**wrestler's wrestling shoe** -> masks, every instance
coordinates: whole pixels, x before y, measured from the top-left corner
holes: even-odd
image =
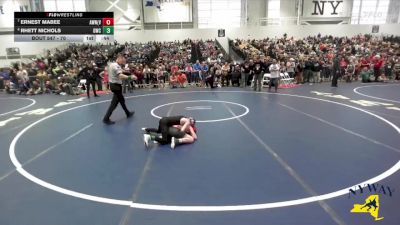
[[[176,144],[175,141],[176,141],[175,137],[172,137],[171,142],[171,149],[174,149]]]
[[[149,147],[149,143],[151,139],[150,135],[149,134],[145,134],[143,135],[144,139],[143,137],[144,143],[144,144],[146,147],[147,149]]]

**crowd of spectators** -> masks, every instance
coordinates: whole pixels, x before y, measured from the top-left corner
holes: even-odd
[[[208,75],[209,65],[215,62],[222,62],[223,56],[221,49],[217,45],[215,41],[211,40],[201,41],[203,40],[192,40],[188,39],[183,41],[163,42],[156,42],[152,43],[157,50],[158,55],[151,60],[151,62],[145,64],[139,63],[132,63],[127,66],[138,79],[135,81],[126,81],[124,85],[124,93],[126,89],[131,90],[136,87],[140,88],[149,87],[165,88],[167,83],[170,88],[185,87],[189,85],[205,85],[205,79]]]
[[[50,93],[65,95],[77,95],[89,90],[89,83],[94,88],[100,91],[107,87],[108,80],[107,65],[109,61],[114,59],[116,55],[127,49],[130,43],[120,44],[116,43],[107,45],[99,44],[94,45],[84,44],[79,45],[75,44],[71,44],[63,49],[48,50],[42,57],[33,60],[29,63],[15,63],[9,67],[0,69],[0,89],[4,89],[7,93],[14,94],[33,95],[37,94]],[[127,56],[131,56],[135,60],[145,62],[150,59],[152,49],[149,50],[137,47],[136,52],[124,52]]]
[[[48,50],[45,55],[26,64],[15,64],[9,67],[0,69],[0,89],[4,89],[8,93],[12,93],[32,95],[43,93],[53,93],[65,95],[83,94],[86,90],[89,98],[89,83],[93,90],[108,90],[108,78],[107,63],[114,60],[117,54],[123,54],[127,59],[128,64],[124,67],[139,78],[135,81],[126,81],[123,86],[124,92],[138,88],[164,88],[168,86],[172,88],[192,86],[211,87],[236,85],[245,87],[251,84],[255,71],[255,65],[263,73],[269,73],[270,66],[275,58],[281,73],[286,73],[298,83],[317,83],[330,80],[336,75],[348,82],[359,80],[366,82],[394,80],[400,80],[400,38],[395,36],[381,37],[374,37],[367,35],[359,35],[352,37],[314,36],[298,39],[285,35],[279,38],[268,38],[260,40],[231,40],[230,44],[232,49],[245,60],[240,64],[227,60],[222,50],[214,40],[189,40],[168,42],[126,43],[120,44],[116,42],[108,45],[71,44],[63,49]]]
[[[278,38],[268,38],[260,40],[231,40],[230,44],[233,50],[246,61],[250,63],[262,57],[267,64],[271,64],[272,59],[277,59],[282,73],[287,72],[291,77],[295,78],[297,83],[305,83],[310,82],[314,83],[331,80],[336,75],[346,82],[356,81],[360,79],[362,82],[366,82],[396,80],[400,80],[400,41],[399,37],[389,36],[391,37],[375,37],[368,35],[357,35],[353,37],[314,36],[298,39],[285,36]]]
[[[16,64],[0,70],[0,89],[4,89],[8,93],[31,95],[45,93],[54,93],[64,95],[83,94],[86,89],[88,98],[90,88],[97,91],[108,90],[108,71],[107,64],[115,59],[117,54],[122,54],[128,59],[124,69],[139,77],[136,81],[126,81],[123,86],[125,92],[134,88],[153,87],[165,87],[167,83],[172,87],[186,87],[188,83],[192,84],[204,81],[200,76],[205,76],[208,71],[208,64],[218,61],[223,57],[214,40],[194,41],[189,39],[184,41],[137,43],[117,43],[106,45],[71,44],[63,49],[48,50],[44,56],[25,64]]]

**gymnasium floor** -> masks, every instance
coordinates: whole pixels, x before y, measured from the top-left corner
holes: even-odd
[[[277,224],[333,224],[399,224],[400,180],[400,110],[400,84],[380,84],[340,83],[338,88],[332,88],[325,83],[280,90],[278,94],[265,92],[258,93],[238,88],[206,89],[140,90],[126,96],[128,108],[136,110],[134,118],[126,119],[120,105],[111,118],[117,123],[112,126],[104,125],[101,120],[109,104],[110,95],[93,98],[46,95],[28,97],[0,94],[0,225],[9,225],[165,225]],[[180,114],[194,116],[198,122],[198,141],[191,145],[182,145],[173,150],[168,146],[154,146],[148,151],[143,145],[141,127],[157,127],[157,116],[176,115]],[[368,213],[351,213],[354,204],[364,204],[369,195],[379,195],[379,217],[385,217],[378,222]],[[354,188],[359,183],[375,185],[376,192],[365,187],[362,192]]]

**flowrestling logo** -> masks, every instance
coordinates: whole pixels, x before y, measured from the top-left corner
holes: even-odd
[[[392,197],[394,192],[394,189],[388,186],[383,185],[375,183],[377,184],[371,184],[359,185],[353,188],[354,189],[349,189],[348,197],[350,198],[353,196],[370,194],[364,201],[363,203],[359,204],[354,204],[350,212],[353,213],[363,213],[370,214],[374,219],[376,221],[384,219],[384,217],[379,217],[380,209],[380,195]]]

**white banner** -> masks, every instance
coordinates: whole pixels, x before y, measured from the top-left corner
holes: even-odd
[[[320,18],[339,17],[349,17],[351,16],[352,0],[303,0],[303,17],[306,18],[310,17],[315,18],[322,17]]]

